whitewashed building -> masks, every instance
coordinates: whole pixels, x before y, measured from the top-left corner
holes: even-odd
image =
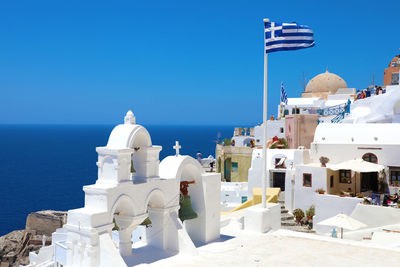
[[[234,130],[233,137],[230,139],[234,141],[235,146],[242,147],[250,147],[250,142],[253,141],[255,146],[262,146],[263,135],[263,131],[264,127],[263,124],[248,128],[236,127]],[[270,139],[274,137],[283,138],[285,137],[285,120],[267,120],[267,139]]]

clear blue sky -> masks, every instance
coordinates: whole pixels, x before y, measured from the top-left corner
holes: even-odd
[[[364,88],[370,84],[373,73],[377,84],[382,83],[383,71],[393,56],[400,53],[400,26],[399,21],[400,1],[216,1],[111,1],[107,3],[99,1],[1,1],[0,10],[0,123],[57,123],[88,124],[119,123],[128,109],[132,109],[141,124],[195,124],[254,125],[262,120],[263,53],[263,17],[279,22],[296,22],[310,26],[314,30],[316,46],[309,49],[271,54],[269,58],[269,114],[275,114],[279,100],[280,82],[284,82],[289,97],[297,97],[302,90],[301,83],[303,72],[309,79],[326,70],[337,74],[344,78],[349,87]]]

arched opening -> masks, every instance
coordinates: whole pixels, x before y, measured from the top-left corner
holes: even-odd
[[[115,246],[119,248],[121,256],[128,256],[132,254],[132,232],[137,226],[141,222],[137,222],[137,218],[135,218],[134,204],[132,199],[126,195],[121,195],[116,201],[112,210],[112,221],[114,224],[112,235],[114,241],[119,243]]]
[[[180,182],[188,182],[187,192],[187,196],[189,196],[190,204],[187,197],[185,205],[180,201],[181,208],[190,206],[190,207],[197,216],[196,218],[188,219],[183,222],[187,231],[189,235],[192,240],[199,240],[202,238],[200,236],[204,221],[205,202],[203,192],[203,185],[201,182],[201,169],[197,162],[193,162],[184,165],[180,178]],[[183,199],[181,193],[181,200],[185,200]]]
[[[166,257],[174,255],[174,253],[164,251],[166,241],[166,232],[168,228],[166,225],[168,213],[164,211],[165,205],[165,198],[163,193],[160,189],[155,189],[149,193],[144,202],[144,208],[140,211],[141,215],[135,215],[133,211],[133,204],[128,197],[123,196],[118,199],[113,215],[115,226],[113,230],[113,240],[118,242],[117,246],[123,259],[128,266],[132,266],[142,264],[151,263]],[[154,257],[148,257],[149,253],[154,253]]]
[[[137,182],[144,182],[144,180],[139,180],[134,178],[142,178],[147,176],[147,171],[145,162],[147,162],[149,149],[152,145],[150,136],[146,129],[140,128],[134,132],[130,138],[129,143],[129,148],[133,149],[133,152],[131,156],[131,170],[132,178]]]
[[[232,163],[231,158],[226,158],[224,161],[224,178],[226,182],[231,182],[231,171]]]
[[[362,172],[361,175],[360,192],[372,190],[374,192],[378,191],[378,172],[370,172],[366,173]],[[378,163],[378,159],[376,155],[372,153],[367,153],[362,156],[362,159],[368,162],[377,164]]]
[[[128,266],[133,266],[141,264],[148,264],[176,254],[175,252],[166,250],[166,244],[172,240],[168,240],[168,220],[169,212],[164,209],[166,205],[164,193],[160,189],[155,189],[148,194],[145,203],[145,218],[141,224],[132,233],[134,241],[132,250],[134,256],[124,259]],[[149,255],[153,255],[150,258]]]
[[[363,155],[362,158],[363,160],[371,163],[376,163],[377,165],[378,161],[377,156],[375,154],[371,153],[367,153]]]
[[[271,171],[272,177],[272,186],[275,188],[281,188],[281,191],[285,191],[286,170],[286,155],[280,154],[276,155],[272,158],[272,166],[274,166]]]

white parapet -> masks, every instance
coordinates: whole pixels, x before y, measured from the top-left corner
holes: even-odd
[[[281,228],[281,209],[279,204],[273,203],[267,203],[267,207],[263,208],[261,204],[253,206],[245,210],[244,222],[244,226],[245,230],[256,232],[263,233],[267,232],[271,230],[277,230]]]

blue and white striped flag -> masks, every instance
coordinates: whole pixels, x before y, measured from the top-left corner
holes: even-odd
[[[296,23],[285,23],[265,22],[265,47],[266,53],[289,50],[296,50],[310,47],[314,46],[314,35],[312,30],[308,26],[300,25]]]
[[[281,93],[280,100],[281,104],[282,102],[286,104],[287,106],[288,102],[287,95],[283,85],[283,83],[281,83]]]

